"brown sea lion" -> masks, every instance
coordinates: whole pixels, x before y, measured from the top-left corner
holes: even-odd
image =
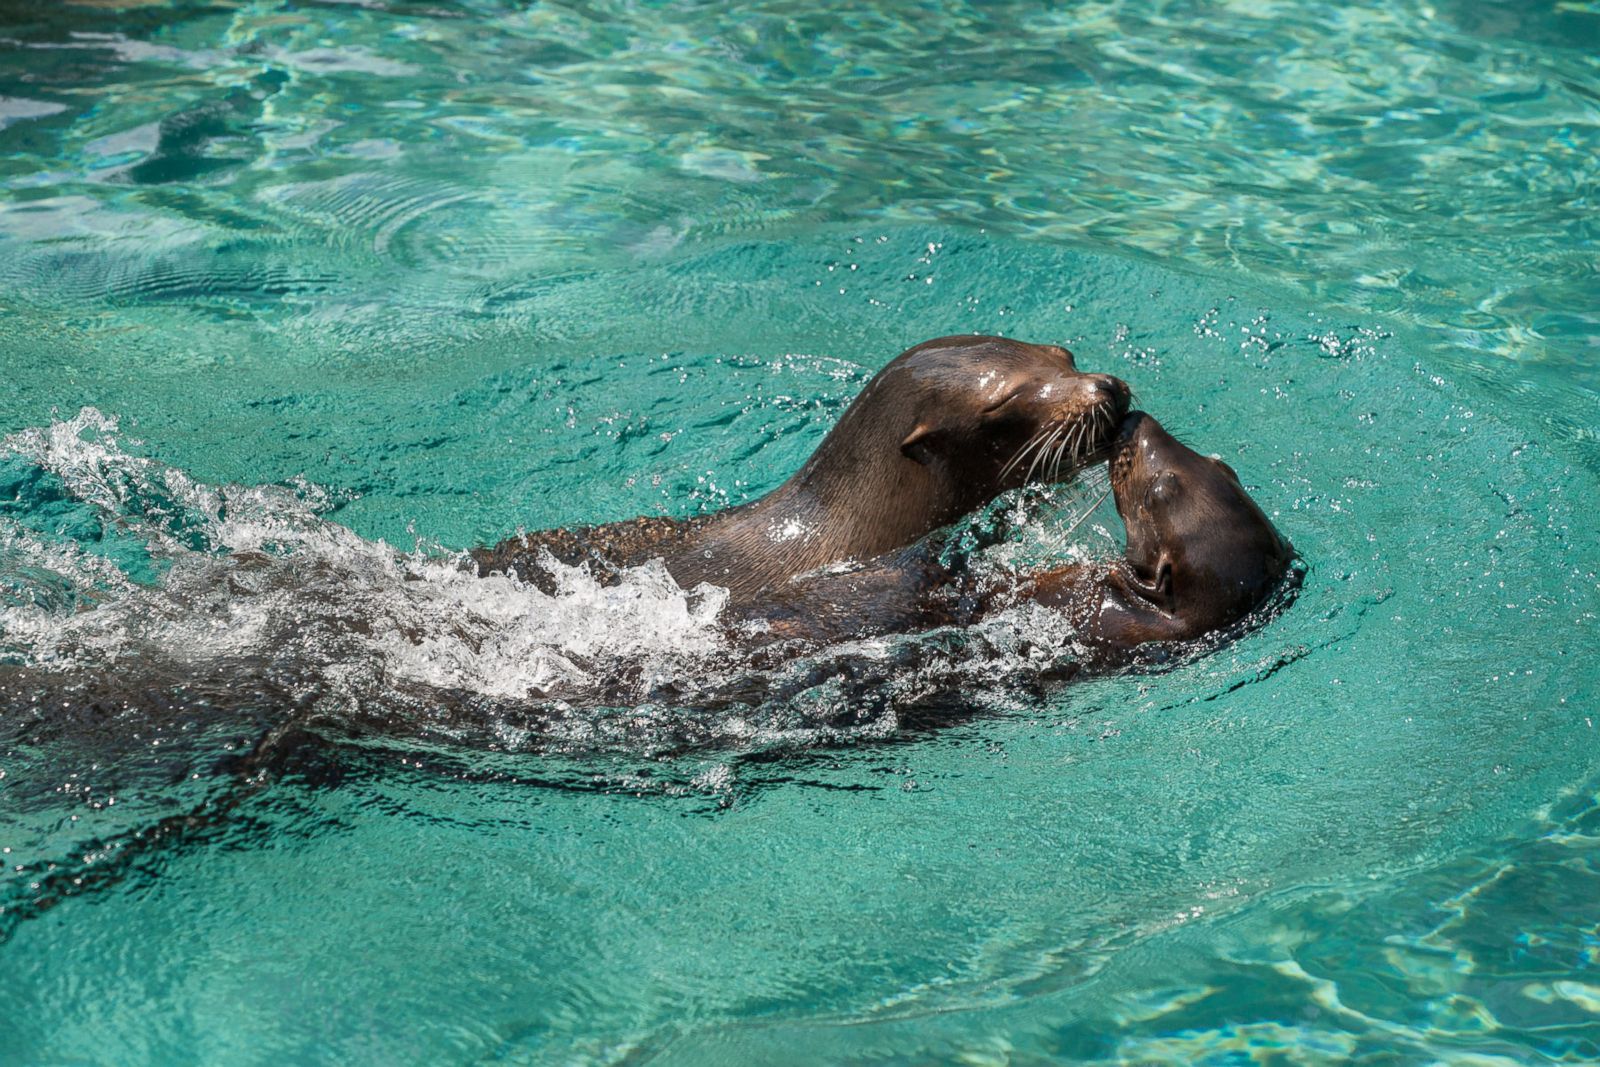
[[[1241,622],[1282,584],[1295,554],[1223,461],[1200,455],[1177,441],[1152,416],[1136,411],[1123,420],[1109,454],[1111,490],[1127,531],[1126,551],[1120,560],[1069,565],[1018,576],[976,579],[941,565],[938,546],[926,543],[845,570],[806,576],[773,591],[768,603],[729,612],[732,625],[755,643],[794,638],[817,642],[975,622],[989,614],[1030,600],[1066,614],[1088,654],[1084,666],[1109,666],[1126,661],[1134,650],[1148,644],[1190,641]]]
[[[872,558],[913,544],[929,533],[1035,476],[1063,480],[1102,456],[1129,404],[1129,388],[1116,377],[1080,372],[1067,349],[989,336],[955,336],[926,341],[897,356],[871,380],[799,471],[781,486],[754,502],[692,519],[643,518],[587,528],[533,532],[472,553],[480,574],[509,571],[544,586],[551,580],[538,563],[544,550],[565,564],[594,560],[621,568],[661,558],[678,584],[687,589],[702,581],[729,589],[733,605],[759,602],[764,591],[806,572],[847,560]]]
[[[1100,661],[1112,661],[1143,644],[1191,641],[1239,623],[1281,586],[1296,554],[1241,485],[1233,469],[1219,459],[1202,456],[1176,440],[1152,416],[1136,411],[1122,423],[1110,462],[1110,478],[1116,505],[1127,531],[1125,556],[1109,563],[1075,565],[1034,573],[988,607],[1025,598],[1066,613],[1074,622],[1080,639]]]

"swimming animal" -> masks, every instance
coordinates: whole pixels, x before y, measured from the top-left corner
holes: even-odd
[[[1200,455],[1171,436],[1152,416],[1136,411],[1122,423],[1110,462],[1110,481],[1127,539],[1124,557],[1105,563],[1072,565],[1034,573],[985,605],[987,610],[1026,598],[1069,615],[1080,638],[1099,661],[1112,661],[1145,644],[1190,641],[1237,624],[1264,603],[1290,573],[1295,551],[1241,485],[1235,471],[1221,459]]]
[[[872,379],[797,473],[772,492],[753,502],[689,520],[651,517],[577,529],[539,531],[471,552],[480,574],[509,572],[547,588],[553,582],[540,563],[544,551],[564,564],[598,561],[609,567],[637,566],[659,557],[683,589],[706,582],[729,589],[731,605],[759,604],[768,591],[794,577],[845,560],[867,560],[907,546],[1004,492],[1033,478],[1066,479],[1102,456],[1129,404],[1129,387],[1112,375],[1081,373],[1066,348],[970,334],[921,342],[895,358]]]

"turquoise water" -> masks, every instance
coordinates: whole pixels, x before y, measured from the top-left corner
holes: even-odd
[[[788,5],[0,4],[0,656],[37,685],[7,689],[0,737],[0,1060],[7,1063],[1532,1062],[1600,1059],[1600,745],[1594,662],[1600,559],[1588,513],[1600,476],[1594,201],[1600,148],[1600,14],[1593,5],[1142,3],[1052,9],[1012,4],[792,10]],[[722,506],[766,492],[794,469],[875,369],[913,341],[959,330],[1069,343],[1083,367],[1122,375],[1162,420],[1227,459],[1305,557],[1309,573],[1293,608],[1234,644],[1169,670],[1031,693],[1027,642],[1052,636],[1039,618],[1009,619],[980,663],[955,643],[938,667],[964,687],[968,713],[917,719],[920,673],[859,693],[823,683],[746,708],[695,714],[648,700],[654,681],[694,688],[729,676],[707,602],[644,573],[612,592],[580,581],[555,598],[461,575],[450,553],[516,529]],[[1110,508],[1064,537],[1084,498],[1059,490],[1023,499],[1016,558],[1114,551],[1121,534]],[[530,721],[516,697],[553,680],[591,699]],[[256,778],[239,761],[265,730],[310,722]],[[127,708],[89,700],[106,677],[154,695]]]

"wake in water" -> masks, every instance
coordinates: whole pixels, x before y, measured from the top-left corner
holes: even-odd
[[[479,579],[464,572],[459,557],[416,550],[404,554],[321,517],[332,501],[314,485],[212,487],[120,449],[115,421],[87,408],[72,419],[5,439],[3,461],[28,464],[49,477],[35,480],[33,491],[89,506],[108,533],[135,540],[157,580],[141,585],[105,556],[49,539],[13,518],[0,527],[7,605],[0,619],[0,654],[17,663],[60,670],[102,668],[124,663],[262,658],[320,670],[332,681],[364,674],[504,696],[535,696],[559,689],[581,696],[597,682],[588,665],[623,659],[638,663],[643,678],[719,648],[714,622],[721,601],[715,589],[681,592],[660,568],[639,568],[622,586],[602,587],[579,568],[568,568],[554,597],[502,578]]]
[[[548,592],[505,576],[477,577],[466,555],[420,544],[408,552],[362,538],[325,516],[335,501],[316,485],[212,486],[123,449],[115,420],[87,408],[73,418],[0,441],[0,498],[12,501],[0,522],[0,774],[6,776],[9,839],[25,843],[2,880],[0,931],[56,902],[143,869],[141,858],[168,842],[246,832],[249,811],[272,781],[340,782],[368,751],[456,776],[529,778],[567,788],[729,796],[734,763],[879,740],[1036,704],[1044,688],[1074,674],[1085,652],[1065,613],[1025,601],[967,626],[814,645],[742,642],[725,617],[726,591],[705,584],[684,591],[659,561],[604,576],[546,561],[555,586]],[[945,547],[981,567],[1026,568],[1040,553],[1057,563],[1077,556],[1038,520],[1052,492],[1038,487],[998,504],[954,533]],[[715,766],[682,769],[710,757]]]
[[[310,782],[347,775],[372,745],[410,762],[448,763],[450,774],[527,776],[529,764],[496,765],[523,752],[547,757],[533,773],[562,787],[725,794],[728,763],[641,780],[639,768],[688,754],[798,752],[892,736],[909,725],[1016,704],[1073,645],[1060,618],[1048,611],[1014,612],[971,629],[857,641],[808,651],[742,648],[719,617],[727,594],[712,586],[682,590],[658,562],[599,579],[583,567],[551,566],[557,586],[550,594],[504,576],[477,577],[462,554],[419,545],[408,551],[363,538],[326,517],[334,498],[314,485],[212,486],[124,449],[114,418],[86,408],[77,416],[0,441],[0,763],[9,851],[0,902],[0,941],[13,923],[69,896],[130,876],[162,842],[238,831],[261,787],[286,776]]]
[[[658,562],[600,580],[585,567],[551,566],[558,585],[551,595],[505,576],[477,577],[462,555],[420,545],[407,552],[362,537],[323,516],[334,501],[314,485],[209,486],[122,448],[115,419],[88,408],[73,418],[10,436],[0,446],[0,467],[16,484],[14,514],[0,519],[0,660],[38,684],[99,688],[210,679],[269,684],[329,722],[506,748],[670,747],[711,740],[783,740],[893,731],[895,708],[961,689],[978,702],[1036,684],[1060,658],[1073,656],[1072,636],[1053,612],[1018,610],[966,631],[856,641],[803,655],[741,650],[718,619],[727,594],[712,585],[682,590]],[[38,517],[76,509],[75,530],[96,529],[96,536],[70,539],[36,528]]]

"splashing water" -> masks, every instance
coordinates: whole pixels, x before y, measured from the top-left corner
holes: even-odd
[[[478,577],[464,569],[464,556],[417,548],[404,554],[323,517],[331,497],[314,485],[211,486],[121,449],[116,420],[88,407],[73,418],[6,437],[0,460],[29,462],[56,481],[63,496],[93,509],[101,523],[140,538],[162,574],[155,586],[140,586],[104,557],[93,557],[74,545],[51,545],[11,521],[0,542],[17,563],[5,572],[9,605],[0,616],[0,654],[26,665],[63,670],[114,666],[120,661],[292,659],[335,676],[378,676],[501,697],[594,692],[614,664],[630,663],[643,687],[664,673],[687,670],[726,647],[715,622],[727,594],[710,586],[682,591],[658,561],[632,570],[616,584],[603,585],[584,567],[553,566],[559,586],[552,596],[504,576]],[[29,582],[32,573],[48,574],[51,581]]]
[[[327,516],[333,497],[315,485],[212,486],[124,449],[115,419],[87,407],[72,418],[13,434],[0,443],[0,463],[27,464],[63,500],[91,510],[98,523],[140,546],[156,579],[147,584],[74,543],[54,543],[8,519],[4,528],[6,608],[0,614],[0,655],[18,665],[64,675],[148,669],[194,676],[261,668],[327,689],[318,706],[343,704],[367,721],[396,718],[395,706],[454,702],[455,736],[487,736],[508,744],[508,722],[541,716],[543,736],[640,745],[639,724],[653,717],[676,745],[689,737],[776,741],[839,735],[841,721],[881,736],[893,730],[895,705],[965,688],[982,693],[1080,650],[1061,616],[1029,605],[1003,612],[942,647],[939,638],[897,636],[855,641],[794,660],[742,653],[718,620],[728,593],[710,584],[682,590],[658,559],[602,582],[589,568],[545,560],[557,586],[550,595],[506,575],[476,576],[466,556],[419,543],[408,553],[360,537]],[[1041,488],[997,508],[1016,526],[1038,530],[1041,508],[1056,495],[1075,502],[1083,491]],[[630,728],[619,735],[575,716],[574,707],[634,707]],[[991,553],[994,560],[1015,560],[1028,549],[1014,541]],[[886,698],[881,716],[862,712],[863,692]],[[746,715],[728,715],[730,705],[749,706]],[[722,709],[695,717],[696,704]]]

